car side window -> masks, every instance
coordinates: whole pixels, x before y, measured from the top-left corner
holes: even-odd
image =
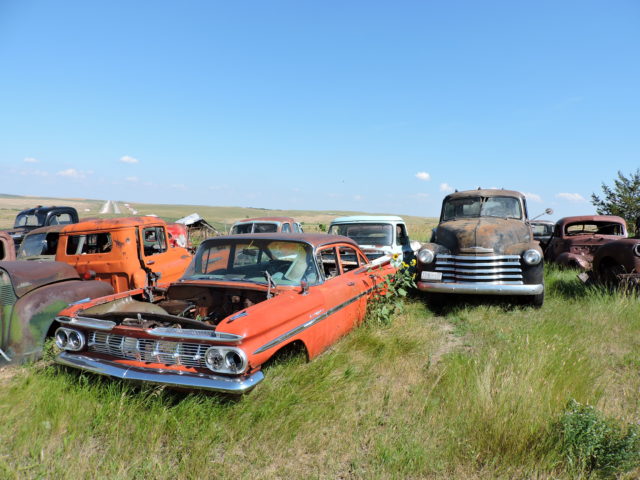
[[[142,233],[143,237],[143,248],[145,257],[165,252],[167,249],[167,245],[164,227],[148,227],[143,229]]]
[[[294,232],[299,233],[303,232],[301,227],[298,223],[294,223],[293,226],[293,228]]]
[[[408,242],[408,234],[407,236],[405,225],[399,224],[396,227],[396,243],[399,245],[406,245]]]
[[[323,273],[326,280],[339,275],[339,266],[337,262],[335,248],[331,247],[329,248],[325,248],[318,251],[317,256],[318,265]]]
[[[66,255],[77,255],[109,253],[112,249],[112,241],[110,233],[94,233],[96,234],[73,235],[67,236]]]
[[[72,223],[72,219],[70,214],[68,213],[60,213],[52,216],[49,220],[49,225],[67,224],[71,224]]]
[[[288,223],[284,223],[286,224],[283,224],[282,231],[284,233],[290,233],[291,231],[290,225]]]

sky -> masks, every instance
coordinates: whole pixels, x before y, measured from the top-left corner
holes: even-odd
[[[437,217],[443,198],[449,191],[496,187],[526,192],[531,217],[550,207],[555,211],[549,219],[595,212],[589,197],[614,180],[618,171],[628,174],[640,167],[640,1],[587,1],[282,1],[78,1],[0,0],[0,193],[118,200],[129,202],[261,207],[278,209],[349,210]]]

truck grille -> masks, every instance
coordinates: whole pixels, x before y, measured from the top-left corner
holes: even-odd
[[[163,364],[168,365],[181,365],[191,367],[206,367],[204,360],[204,354],[210,345],[135,338],[102,332],[91,332],[88,336],[88,350],[94,352],[101,353],[124,359]]]
[[[523,279],[519,255],[499,255],[483,256],[461,255],[446,255],[440,254],[436,256],[435,270],[442,273],[442,281],[446,283],[474,283],[497,284],[523,284]]]

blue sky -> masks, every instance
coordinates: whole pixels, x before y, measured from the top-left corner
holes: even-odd
[[[589,197],[616,176],[616,172],[630,173],[640,166],[640,2],[634,1],[405,1],[256,1],[234,2],[198,1],[48,1],[0,0],[0,193],[113,199],[134,202],[251,206],[288,209],[354,210],[437,216],[444,193],[453,188],[502,187],[527,192],[532,215],[551,206],[559,216],[593,212]]]

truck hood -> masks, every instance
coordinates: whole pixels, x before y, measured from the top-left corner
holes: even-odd
[[[529,226],[522,221],[510,219],[488,217],[470,218],[442,222],[436,229],[436,242],[446,247],[454,254],[464,253],[473,254],[493,253],[500,254],[505,253],[505,249],[515,244],[531,243],[531,232]]]

